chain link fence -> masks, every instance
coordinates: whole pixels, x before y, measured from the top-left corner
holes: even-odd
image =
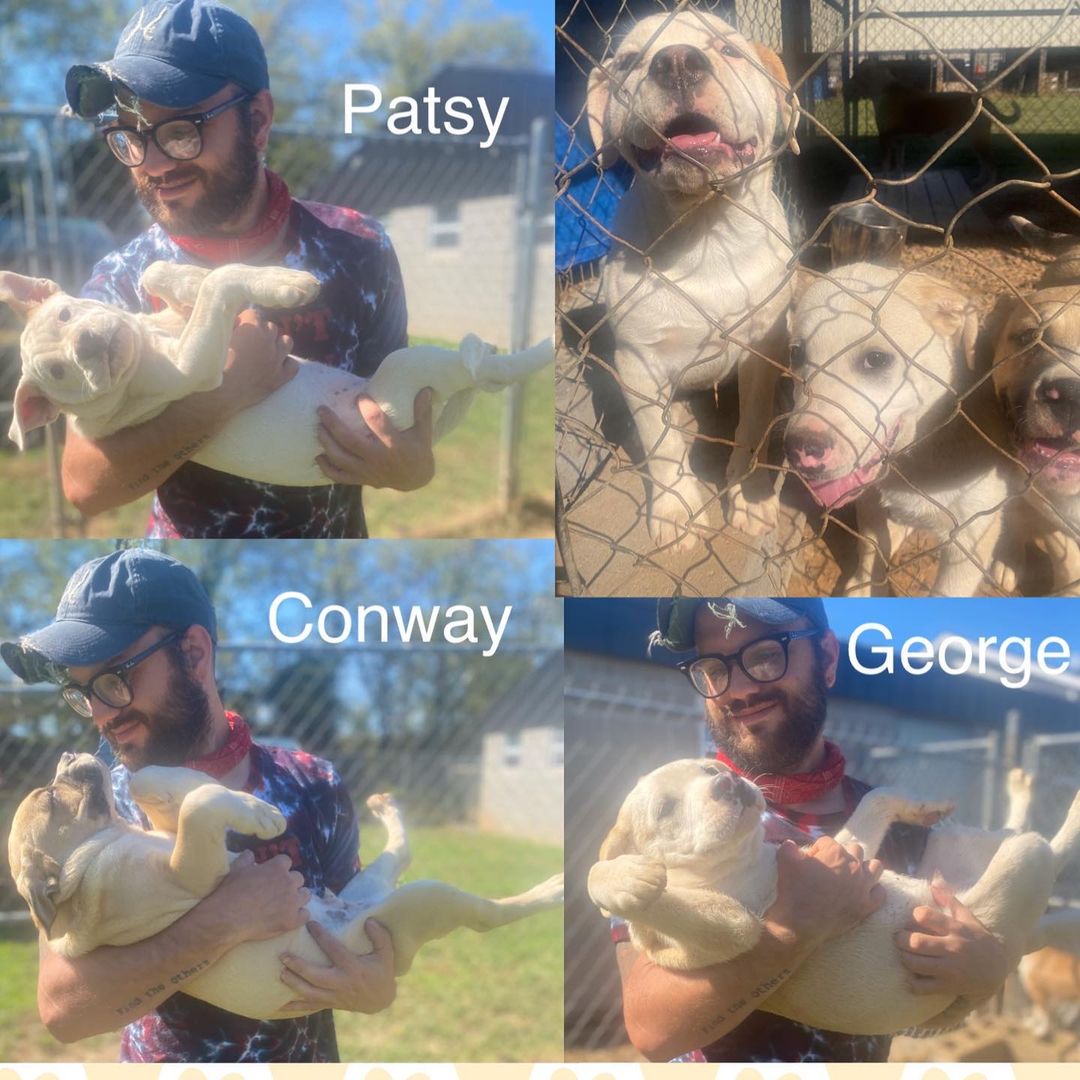
[[[626,794],[641,775],[675,758],[713,754],[714,748],[706,732],[701,701],[678,672],[661,667],[579,652],[566,653],[565,720],[568,757],[566,788],[565,1038],[568,1054],[626,1043],[618,974],[607,923],[587,897],[585,886],[589,870]],[[998,717],[986,717],[981,734],[959,734],[952,717],[938,719],[908,712],[903,705],[875,704],[834,693],[829,698],[827,735],[842,747],[850,774],[876,786],[895,786],[916,797],[947,798],[957,803],[953,821],[986,828],[1000,828],[1006,818],[1005,778],[1010,767],[1021,763],[1034,777],[1030,826],[1050,837],[1061,824],[1066,810],[1080,785],[1080,733],[1044,732],[1039,707],[1017,691],[1017,707]],[[1080,874],[1074,866],[1059,882],[1054,903],[1080,909]],[[1017,995],[1008,995],[1008,1007],[1024,1007]]]
[[[1050,311],[1027,300],[1070,239],[1019,234],[1007,219],[1019,214],[1051,233],[1080,234],[1080,5],[914,0],[901,6],[851,0],[731,0],[695,4],[650,0],[566,0],[557,6],[556,252],[560,357],[556,383],[557,485],[562,592],[573,595],[756,594],[1071,594],[1080,591],[1080,522],[1073,507],[1080,456],[1077,434],[1080,272],[1063,258],[1057,265],[1062,292]],[[748,41],[781,55],[790,89]],[[801,147],[798,157],[782,145],[793,133]],[[678,181],[682,196],[656,194]],[[799,118],[783,122],[796,97]]]
[[[273,129],[267,161],[299,199],[354,208],[379,219],[393,242],[402,269],[412,337],[454,344],[471,331],[503,349],[524,349],[548,332],[551,304],[548,277],[554,244],[551,208],[542,181],[552,167],[548,121],[540,117],[526,135],[502,136],[486,149],[466,138],[374,134],[333,136],[286,126]],[[128,173],[86,123],[45,108],[0,108],[0,268],[50,278],[77,295],[95,261],[152,224],[134,193]],[[522,440],[522,387],[506,394],[499,468],[492,473],[504,506],[519,496],[518,448]],[[19,321],[0,304],[0,422],[6,432],[20,367],[18,348]],[[59,448],[50,426],[48,467],[33,483],[51,487],[51,535],[81,535],[84,522],[63,501],[59,480]],[[14,447],[7,443],[11,476],[30,479],[14,467]],[[43,525],[22,530],[31,536],[46,533]]]
[[[399,801],[408,825],[474,826],[559,845],[562,837],[562,652],[502,645],[499,662],[454,647],[287,647],[232,642],[218,646],[217,674],[223,703],[247,718],[257,742],[301,749],[330,760],[346,783],[358,809],[369,794],[390,790]],[[15,807],[29,791],[50,781],[63,750],[96,752],[99,741],[91,723],[73,713],[52,686],[25,686],[9,681],[0,690],[0,836],[6,839]],[[0,917],[27,914],[6,870],[0,877]],[[362,816],[362,835],[374,825]]]

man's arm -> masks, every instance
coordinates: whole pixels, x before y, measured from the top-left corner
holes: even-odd
[[[131,502],[152,491],[189,459],[236,413],[264,399],[295,375],[297,362],[288,355],[292,342],[252,309],[241,314],[234,331],[221,385],[213,391],[193,394],[171,404],[155,419],[117,432],[99,440],[86,439],[68,425],[62,465],[63,488],[66,496],[84,515],[93,515]]]
[[[215,890],[169,927],[152,937],[127,946],[103,946],[72,961],[56,955],[42,939],[39,952],[38,1007],[42,1021],[55,1038],[66,1043],[115,1030],[145,1015],[242,941],[263,939],[295,928],[308,920],[304,905],[310,896],[299,873],[290,870],[289,856],[279,855],[257,866],[251,853],[242,853],[233,863],[229,873]]]
[[[645,1057],[659,1062],[707,1045],[727,1035],[790,977],[820,943],[858,924],[884,902],[884,892],[877,883],[883,869],[878,859],[863,863],[861,849],[855,844],[846,849],[830,838],[821,838],[804,851],[788,840],[778,848],[777,899],[763,917],[763,935],[755,947],[730,962],[685,972],[661,968],[625,944],[617,949],[623,992],[624,1019],[631,1042]]]

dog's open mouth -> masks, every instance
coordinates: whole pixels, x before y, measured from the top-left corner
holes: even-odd
[[[1018,440],[1018,455],[1025,466],[1033,473],[1038,473],[1050,479],[1059,478],[1075,479],[1080,477],[1080,446],[1071,435],[1060,437],[1026,437]]]
[[[899,419],[889,430],[883,443],[883,450],[874,454],[867,462],[841,477],[816,481],[803,476],[803,480],[818,503],[827,510],[835,510],[857,498],[865,488],[876,480],[886,457],[892,449],[900,430],[901,423]]]
[[[743,166],[751,164],[755,158],[758,141],[756,136],[741,142],[725,139],[713,120],[699,113],[689,113],[675,118],[662,132],[664,143],[660,146],[649,150],[637,148],[638,166],[647,171],[657,170],[665,162],[672,159],[689,158],[709,167],[723,161],[731,161]]]

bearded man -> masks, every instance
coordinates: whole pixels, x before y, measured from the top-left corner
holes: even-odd
[[[322,285],[317,301],[299,311],[276,313],[277,326],[250,310],[239,318],[221,387],[175,402],[154,420],[93,441],[68,430],[63,459],[63,486],[68,499],[86,514],[99,513],[156,491],[147,534],[156,537],[365,537],[360,485],[411,490],[427,484],[434,474],[429,390],[418,395],[415,427],[398,433],[372,399],[361,397],[357,406],[372,435],[357,437],[327,409],[319,409],[320,466],[333,484],[305,489],[262,484],[208,469],[189,460],[234,414],[262,400],[296,374],[290,352],[370,377],[387,354],[407,344],[405,298],[396,256],[380,225],[354,210],[295,200],[283,180],[263,166],[274,110],[264,49],[252,25],[215,0],[154,0],[139,10],[124,28],[111,61],[69,69],[65,93],[74,114],[95,121],[110,150],[130,171],[135,191],[155,224],[95,266],[81,294],[131,311],[150,312],[162,306],[139,287],[140,275],[153,260],[212,266],[230,263],[285,266],[314,273]]]
[[[129,775],[146,765],[185,766],[207,773],[224,786],[249,793],[277,807],[287,820],[284,834],[266,841],[231,835],[228,847],[241,853],[217,887],[163,931],[130,945],[100,947],[71,960],[55,954],[42,935],[39,951],[38,1010],[52,1036],[65,1043],[120,1029],[120,1060],[128,1062],[333,1062],[339,1060],[332,1009],[372,1013],[388,1008],[397,993],[390,933],[373,919],[364,924],[375,950],[355,955],[326,928],[308,918],[306,905],[311,890],[339,892],[359,869],[359,831],[353,804],[343,781],[328,762],[301,751],[257,743],[243,718],[223,706],[215,678],[216,614],[205,589],[190,569],[163,553],[131,547],[88,562],[71,575],[51,624],[16,641],[0,643],[0,657],[22,681],[57,683],[65,702],[99,732],[117,762],[112,771],[115,808],[130,823],[146,829],[150,824],[129,795]],[[182,980],[245,941],[270,938],[305,924],[329,961],[323,967],[283,953],[280,978],[296,995],[287,1007],[311,1011],[295,1019],[255,1021],[185,995]]]
[[[766,837],[780,844],[777,900],[764,914],[762,939],[752,950],[727,963],[686,972],[658,967],[631,945],[624,925],[613,919],[612,932],[622,984],[625,1026],[633,1044],[651,1060],[718,1061],[885,1061],[891,1038],[856,1036],[815,1029],[757,1009],[821,943],[846,931],[877,909],[885,898],[877,882],[883,866],[902,872],[917,864],[925,844],[925,829],[894,825],[877,859],[865,861],[858,845],[842,846],[832,839],[871,786],[848,775],[842,750],[824,737],[828,692],[835,682],[840,649],[820,599],[678,598],[659,603],[658,626],[649,643],[696,655],[678,665],[704,701],[706,721],[722,762],[757,784],[766,798]],[[1000,944],[958,901],[941,895],[942,907],[916,907],[911,926],[896,937],[914,992],[955,994],[974,1002],[991,996],[1004,981],[1009,968]]]

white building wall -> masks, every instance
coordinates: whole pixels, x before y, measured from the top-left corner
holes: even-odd
[[[481,828],[559,845],[563,843],[563,746],[561,727],[527,728],[516,737],[503,731],[485,734],[482,753],[478,823]]]

